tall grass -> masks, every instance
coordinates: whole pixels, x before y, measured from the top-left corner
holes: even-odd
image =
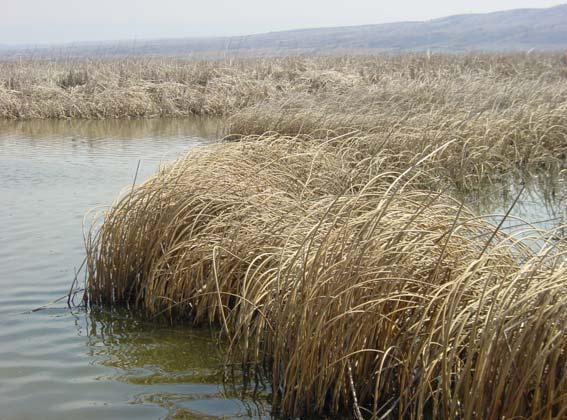
[[[172,322],[219,323],[232,344],[231,349],[251,369],[264,365],[272,384],[274,410],[288,416],[349,413],[364,418],[561,418],[567,416],[567,274],[564,245],[556,240],[540,238],[540,248],[529,247],[526,237],[507,236],[444,193],[422,187],[435,182],[435,167],[428,164],[452,145],[440,145],[397,167],[400,157],[362,136],[341,136],[322,139],[273,135],[249,137],[193,152],[127,193],[102,218],[103,224],[87,239],[88,297],[92,305],[130,305],[152,316],[168,317]]]
[[[518,55],[472,56],[414,55],[367,57],[297,58],[202,61],[156,58],[139,58],[108,60],[49,61],[33,60],[0,62],[0,117],[21,119],[42,118],[113,118],[206,115],[228,115],[268,101],[273,107],[300,100],[334,108],[342,114],[344,110],[336,107],[346,102],[346,109],[353,107],[366,115],[393,116],[395,120],[408,113],[426,115],[431,112],[497,112],[527,104],[556,106],[565,103],[565,81],[567,77],[567,65],[562,55]],[[354,121],[364,125],[370,123],[361,119],[354,115]]]

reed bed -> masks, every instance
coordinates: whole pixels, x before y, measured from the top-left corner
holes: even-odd
[[[567,59],[561,55],[505,55],[461,56],[441,55],[425,56],[408,54],[403,56],[253,59],[203,61],[157,58],[136,58],[109,60],[98,59],[59,61],[28,60],[0,62],[0,118],[17,119],[52,118],[71,118],[94,119],[205,115],[231,116],[238,111],[266,104],[278,107],[287,101],[319,104],[343,114],[350,108],[369,117],[390,116],[395,120],[405,115],[425,115],[438,112],[487,112],[498,113],[509,108],[516,109],[522,106],[547,104],[551,107],[566,103]],[[380,120],[373,123],[366,120],[364,126],[379,124]],[[347,112],[356,121],[361,116]],[[345,102],[349,105],[341,109],[336,106]],[[349,122],[346,115],[340,121]]]
[[[544,233],[529,229],[516,236],[506,235],[448,194],[485,188],[512,174],[525,179],[536,173],[564,175],[567,156],[567,62],[564,55],[523,54],[466,56],[423,55],[194,61],[161,58],[69,61],[16,61],[0,63],[0,119],[98,119],[218,116],[224,121],[228,142],[194,151],[139,186],[129,188],[118,202],[99,217],[87,239],[87,296],[89,304],[129,306],[149,316],[179,322],[220,324],[233,352],[248,370],[260,370],[272,383],[274,413],[289,417],[319,414],[377,418],[567,418],[567,271],[564,240],[558,232]]]
[[[451,142],[445,154],[438,156],[437,168],[446,181],[463,190],[475,189],[480,184],[490,184],[513,172],[560,171],[567,167],[567,60],[564,55],[517,54],[464,56],[434,55],[405,55],[401,56],[253,59],[206,61],[192,61],[162,58],[66,61],[28,61],[0,63],[0,118],[9,119],[98,119],[209,116],[220,117],[225,123],[225,133],[234,138],[271,132],[310,139],[352,133],[372,139],[385,148],[387,153],[402,157],[407,168],[415,155]]]
[[[102,225],[87,238],[88,298],[91,305],[129,305],[152,317],[167,317],[171,322],[218,323],[231,342],[231,348],[248,369],[263,368],[272,385],[274,412],[291,417],[315,414],[345,414],[360,418],[561,418],[567,416],[567,271],[563,244],[552,239],[531,244],[528,238],[505,235],[445,193],[422,187],[438,177],[429,163],[447,150],[450,144],[428,149],[409,162],[362,136],[347,135],[323,138],[273,135],[248,137],[191,152],[138,187],[129,189],[102,218]]]

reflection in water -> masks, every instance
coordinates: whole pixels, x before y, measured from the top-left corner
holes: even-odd
[[[123,370],[120,379],[133,384],[162,384],[183,382],[187,378],[190,382],[217,384],[222,382],[222,353],[215,332],[208,329],[171,328],[153,323],[144,323],[138,319],[134,319],[125,313],[111,315],[104,312],[93,313],[88,318],[87,332],[88,336],[89,355],[105,366]]]
[[[465,201],[477,214],[488,215],[488,219],[494,223],[499,223],[510,208],[518,196],[520,197],[502,227],[505,230],[513,230],[517,228],[532,228],[544,230],[558,229],[559,231],[564,230],[567,219],[567,179],[565,174],[558,174],[554,176],[534,176],[527,183],[513,179],[495,185],[491,185],[473,195],[469,195],[459,198]]]
[[[219,120],[207,118],[194,118],[174,119],[158,118],[156,119],[110,120],[41,120],[19,121],[0,120],[0,133],[4,136],[15,136],[30,139],[63,138],[81,138],[95,141],[99,139],[116,139],[125,140],[145,138],[178,138],[189,135],[205,139],[219,138],[222,126]]]

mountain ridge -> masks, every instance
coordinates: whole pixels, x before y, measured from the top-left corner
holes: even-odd
[[[349,53],[356,54],[379,53],[422,52],[426,51],[451,53],[474,52],[487,52],[550,51],[567,50],[567,3],[553,7],[537,9],[527,8],[485,13],[460,14],[423,21],[409,21],[364,25],[297,29],[237,36],[174,38],[127,41],[93,41],[42,46],[21,46],[0,45],[0,57],[52,57],[56,56],[73,57],[100,56],[184,56],[209,57],[232,56],[282,56],[296,54],[328,54]]]

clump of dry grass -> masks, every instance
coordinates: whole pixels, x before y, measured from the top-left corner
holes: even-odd
[[[241,64],[235,65],[225,62],[202,62],[166,59],[145,59],[93,60],[76,61],[44,61],[0,62],[0,117],[9,119],[64,118],[93,119],[176,117],[196,115],[224,115],[265,98],[276,87],[271,85],[271,78],[261,79],[255,76],[255,69],[262,66],[262,62],[248,66]]]
[[[501,176],[522,171],[524,175],[541,171],[560,171],[566,167],[567,151],[567,91],[559,69],[564,64],[550,65],[547,72],[533,73],[531,67],[520,67],[509,75],[498,66],[483,68],[481,58],[467,69],[457,58],[430,62],[425,58],[418,64],[408,61],[398,69],[390,68],[383,73],[370,76],[362,71],[359,75],[355,71],[313,72],[310,79],[317,89],[307,89],[278,99],[271,98],[235,112],[228,120],[227,131],[232,137],[269,132],[291,135],[303,134],[309,137],[327,137],[329,131],[340,135],[355,130],[382,145],[388,153],[405,155],[406,165],[415,154],[452,142],[443,155],[437,155],[435,164],[446,180],[461,190],[475,190],[480,183],[489,184],[499,181]],[[351,68],[358,68],[355,60]],[[516,68],[511,60],[512,69]]]
[[[566,262],[559,243],[551,241],[537,253],[522,240],[502,234],[446,195],[419,188],[431,174],[421,170],[429,157],[424,155],[403,171],[391,170],[395,157],[381,148],[371,149],[365,139],[351,136],[308,141],[274,135],[248,138],[193,152],[127,194],[104,216],[102,227],[87,241],[88,293],[91,304],[127,304],[144,310],[148,315],[164,315],[173,320],[220,323],[247,366],[267,365],[273,389],[274,407],[286,416],[348,412],[367,418],[558,418],[567,416]]]

